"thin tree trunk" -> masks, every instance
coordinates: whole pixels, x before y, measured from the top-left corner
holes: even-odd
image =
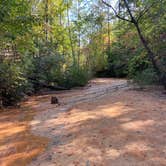
[[[78,60],[77,64],[78,62],[78,66],[79,68],[80,60],[80,52],[81,42],[81,38],[80,27],[78,27]],[[80,4],[79,0],[77,0],[77,19],[79,22],[80,18]]]
[[[69,5],[67,2],[67,16],[68,26],[69,36],[71,49],[72,53],[73,60],[74,66],[76,63],[75,54],[73,44],[72,36],[70,26],[70,22],[69,9]]]
[[[110,8],[108,6],[108,12],[107,10],[108,17],[107,24],[108,28],[107,26],[108,30],[108,50],[110,54],[110,25],[109,21],[110,17],[109,16]]]
[[[60,11],[59,19],[59,23],[62,28],[64,27],[62,19],[62,12]],[[65,55],[64,42],[64,34],[62,34],[63,36],[61,43],[62,41],[62,54]]]
[[[48,26],[47,28],[48,24],[48,0],[45,0],[45,40],[48,41],[48,28],[47,30]]]

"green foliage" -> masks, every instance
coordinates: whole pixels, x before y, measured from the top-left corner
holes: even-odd
[[[65,1],[61,0],[37,1],[7,0],[0,0],[0,60],[2,59],[0,63],[0,94],[3,99],[4,105],[9,105],[19,101],[24,94],[30,94],[44,87],[41,85],[54,86],[60,86],[70,88],[76,86],[82,86],[86,84],[91,77],[91,73],[102,76],[121,77],[128,77],[140,83],[157,83],[158,79],[150,61],[146,55],[146,51],[142,45],[139,38],[135,27],[128,22],[120,20],[114,19],[111,14],[111,8],[108,8],[99,1],[90,1],[86,2],[82,0],[69,0]],[[165,21],[165,14],[166,2],[163,0],[158,1],[152,0],[141,1],[141,0],[135,1],[127,1],[134,17],[138,17],[140,12],[149,7],[148,12],[143,15],[140,20],[139,25],[142,33],[155,56],[154,58],[160,69],[163,82],[166,80],[165,35],[166,26]],[[124,3],[121,3],[118,13],[126,18],[129,18]],[[5,52],[13,52],[14,55],[20,55],[19,61],[16,61],[14,56],[11,58],[5,57]],[[7,61],[2,60],[7,59]]]
[[[12,105],[16,103],[18,101],[23,97],[23,93],[25,90],[27,85],[27,81],[25,77],[23,75],[21,68],[17,65],[13,63],[7,62],[2,62],[4,63],[0,63],[0,97],[4,106]]]
[[[68,68],[65,72],[64,76],[64,80],[62,84],[63,85],[68,88],[71,88],[77,86],[82,86],[86,85],[91,76],[90,72],[85,68],[76,66],[72,66]]]
[[[139,50],[137,56],[135,56],[129,61],[128,70],[128,74],[129,78],[133,80],[136,83],[141,86],[148,85],[157,84],[159,80],[157,74],[153,68],[151,63],[149,62],[145,52],[141,50]]]
[[[130,60],[128,70],[129,70],[129,74],[130,78],[133,78],[136,74],[137,73],[142,73],[142,72],[150,67],[150,63],[147,58],[146,56],[142,56],[138,55],[140,56],[135,56]]]
[[[128,72],[128,65],[129,59],[131,55],[129,54],[131,54],[129,50],[125,48],[125,46],[120,43],[113,43],[110,52],[107,53],[108,57],[108,70],[110,74],[110,76],[115,77],[123,77],[127,76]]]
[[[47,85],[57,85],[60,80],[63,79],[62,76],[63,71],[62,65],[63,67],[63,58],[62,60],[61,55],[49,55],[51,56],[46,56],[34,58],[32,64],[33,62],[33,70],[29,76],[28,76],[30,81],[31,80],[33,84],[35,89],[37,90],[41,88],[40,85],[44,84]]]
[[[62,58],[60,58],[60,55],[56,56],[55,55],[53,56],[49,56],[41,57],[34,59],[34,63],[33,61],[35,67],[33,72],[31,76],[30,76],[35,89],[37,90],[41,88],[39,85],[44,85],[59,86],[69,88],[76,86],[82,86],[86,84],[89,78],[89,76],[86,70],[82,67],[77,67],[73,66],[65,68],[63,68],[64,63]]]
[[[138,84],[138,85],[142,86],[146,85],[150,85],[157,84],[159,80],[158,81],[158,77],[156,73],[153,68],[146,68],[148,69],[144,69],[144,70],[139,72],[138,70],[135,74],[136,75],[133,75],[132,79],[134,79],[132,80]]]

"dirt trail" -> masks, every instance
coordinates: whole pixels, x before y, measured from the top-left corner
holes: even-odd
[[[4,121],[1,123],[0,134],[4,135],[0,137],[0,161],[2,166],[23,166],[32,161],[28,166],[166,166],[166,97],[160,90],[151,90],[141,91],[131,90],[126,80],[116,79],[94,79],[87,87],[75,89],[76,90],[55,92],[61,103],[58,107],[50,104],[50,97],[55,94],[38,96],[32,98],[22,106],[23,113],[20,116],[20,111],[14,115],[11,113],[2,113],[0,118]],[[34,157],[42,152],[46,147],[46,150],[36,158]],[[4,133],[10,133],[5,136]]]
[[[115,86],[126,86],[126,81],[124,80],[100,79],[98,79],[90,82],[86,87],[82,88],[78,88],[74,90],[66,91],[54,92],[58,97],[61,103],[60,108],[50,104],[50,99],[51,95],[44,95],[32,97],[26,102],[22,103],[21,109],[12,109],[0,110],[0,166],[24,166],[31,162],[34,158],[44,151],[49,141],[48,137],[49,137],[50,128],[44,127],[45,131],[42,130],[41,130],[45,122],[50,119],[50,116],[55,117],[60,113],[64,112],[71,108],[77,103],[88,100],[93,99],[105,94],[110,91],[110,87]],[[36,132],[34,125],[36,119],[44,122],[35,127],[38,127]],[[31,125],[33,130],[33,134],[31,131]],[[45,137],[41,137],[42,134]],[[46,136],[45,132],[48,134]],[[115,90],[115,87],[112,89]],[[107,92],[104,91],[107,90]]]
[[[35,109],[40,110],[40,112],[34,119],[31,123],[32,131],[36,132],[37,131],[39,135],[44,136],[51,138],[55,136],[53,131],[51,130],[55,130],[58,132],[62,132],[62,128],[64,128],[65,124],[59,125],[56,129],[54,125],[54,120],[57,121],[61,115],[65,114],[66,113],[74,107],[79,104],[85,102],[92,102],[105,96],[113,92],[118,91],[118,89],[127,89],[128,87],[127,81],[122,79],[93,79],[87,86],[83,88],[78,88],[74,90],[68,91],[59,92],[59,94],[56,94],[60,102],[60,106],[50,105],[50,96],[53,96],[51,95],[40,96],[36,99],[40,101],[35,105]],[[41,102],[42,100],[45,102]],[[42,113],[41,111],[42,109],[43,111]]]

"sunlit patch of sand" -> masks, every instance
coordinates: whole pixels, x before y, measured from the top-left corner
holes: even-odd
[[[123,129],[130,130],[136,130],[136,131],[140,129],[140,130],[144,130],[146,127],[151,126],[155,124],[155,121],[153,120],[138,120],[140,121],[127,122],[121,125]]]
[[[165,127],[166,123],[165,114],[166,102],[153,92],[149,92],[129,90],[120,90],[97,99],[95,97],[94,100],[88,99],[88,101],[83,103],[74,103],[72,107],[65,112],[58,108],[64,108],[69,105],[68,101],[74,101],[78,96],[86,98],[89,94],[87,93],[88,89],[82,90],[58,93],[58,97],[62,102],[67,103],[57,108],[50,104],[50,95],[33,97],[24,107],[25,114],[21,114],[18,112],[14,115],[13,113],[7,114],[1,114],[0,119],[0,131],[6,135],[1,136],[0,145],[1,143],[0,149],[1,161],[9,166],[23,166],[32,161],[30,166],[49,166],[53,165],[58,166],[83,166],[87,165],[104,166],[110,165],[115,166],[165,166],[166,161],[165,157],[166,151],[164,151],[166,146],[165,133]],[[94,82],[92,81],[91,91],[98,93],[98,87],[111,86],[108,84],[113,84],[117,81],[106,79],[96,79]],[[31,130],[33,133],[45,136],[51,139],[46,151],[33,160],[35,156],[39,154],[45,149],[48,139],[32,135],[29,131],[29,122],[31,125]],[[32,121],[35,111],[39,111],[38,112]],[[34,111],[25,111],[30,108]]]
[[[50,119],[46,119],[42,127],[56,128],[57,130],[51,130],[48,132],[45,130],[48,136],[51,132],[52,136],[50,136],[55,143],[54,145],[49,147],[49,150],[39,157],[36,162],[31,163],[31,166],[36,166],[36,164],[41,164],[42,166],[52,164],[65,166],[68,165],[75,166],[73,165],[82,166],[87,164],[99,166],[105,166],[109,165],[124,166],[161,165],[165,162],[163,150],[166,144],[164,140],[165,123],[164,110],[166,103],[162,100],[160,101],[157,96],[152,97],[151,94],[142,92],[132,91],[121,91],[94,101],[75,105],[72,109],[67,112],[62,112],[57,118],[53,119],[50,113]],[[49,162],[46,156],[51,154],[52,158]],[[60,136],[59,143],[56,144],[57,140],[56,136]],[[63,127],[59,129],[62,124]]]
[[[12,109],[14,110],[8,110],[1,112],[0,113],[0,166],[24,166],[28,164],[35,157],[43,152],[48,142],[48,139],[40,137],[35,136],[30,133],[29,125],[29,121],[33,119],[34,113],[33,111],[29,111],[24,112],[21,110],[16,110]]]

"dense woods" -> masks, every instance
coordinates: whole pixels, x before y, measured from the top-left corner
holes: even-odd
[[[1,105],[7,106],[12,105],[21,100],[24,96],[33,94],[44,88],[53,89],[69,89],[75,86],[84,86],[92,76],[113,77],[126,77],[136,82],[141,85],[152,84],[160,84],[166,87],[166,22],[166,0],[119,0],[115,1],[101,0],[12,0],[0,0],[0,94]]]

